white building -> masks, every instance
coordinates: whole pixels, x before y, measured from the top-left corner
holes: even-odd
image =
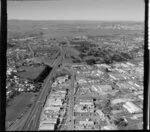
[[[143,112],[142,111],[141,109],[131,102],[126,102],[123,106],[124,108],[128,110],[128,112],[133,113]]]

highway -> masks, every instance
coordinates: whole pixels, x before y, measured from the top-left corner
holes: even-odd
[[[33,130],[37,130],[39,125],[39,120],[43,106],[45,102],[45,100],[49,93],[51,89],[52,82],[52,78],[54,75],[58,67],[61,65],[64,54],[61,49],[61,54],[56,60],[53,64],[53,68],[46,81],[44,84],[42,89],[38,96],[36,101],[35,102],[32,106],[30,110],[28,111],[27,115],[17,122],[8,129],[10,131],[16,131],[20,130],[21,131],[23,130],[28,131]]]

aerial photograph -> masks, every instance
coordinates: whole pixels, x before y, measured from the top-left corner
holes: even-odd
[[[7,31],[7,44],[6,99],[6,108],[5,127],[6,131],[49,131],[56,130],[60,131],[69,130],[143,130],[143,82],[144,72],[143,68],[144,54],[144,0],[21,0],[7,0],[7,8],[8,22]]]

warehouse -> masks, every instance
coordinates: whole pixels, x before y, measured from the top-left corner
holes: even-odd
[[[57,119],[58,118],[58,114],[60,113],[53,111],[49,111],[49,114],[48,112],[46,113],[42,112],[40,120],[42,121],[45,120]]]
[[[47,123],[49,124],[42,124],[41,127],[40,125],[38,130],[54,130],[55,128],[55,124],[51,124]]]
[[[86,126],[89,125],[94,126],[94,122],[92,121],[79,121],[79,124],[82,125]]]
[[[99,89],[97,90],[102,91],[100,90],[107,92],[105,91],[109,91],[112,90],[112,86],[110,85],[99,85],[98,87]]]
[[[47,112],[51,113],[49,112],[59,112],[60,108],[61,107],[54,107],[50,106],[52,107],[44,107],[44,111],[42,111],[46,114]]]
[[[99,116],[101,121],[102,120],[105,120],[105,116],[103,112],[100,110],[96,110],[96,112]]]
[[[44,125],[45,124],[56,124],[58,120],[56,118],[52,118],[54,119],[44,120],[40,122],[40,126]]]
[[[61,99],[57,99],[51,98],[53,99],[47,99],[46,106],[45,104],[46,107],[51,106],[62,106],[62,102]]]
[[[143,112],[142,111],[141,109],[131,102],[126,102],[123,106],[124,108],[128,110],[128,112],[133,113]]]
[[[117,103],[122,103],[130,101],[134,101],[134,99],[126,98],[117,98],[115,99],[110,102],[114,105],[119,104]]]
[[[114,80],[119,80],[117,81],[121,80],[124,80],[125,78],[120,74],[109,74],[109,77],[113,79]]]

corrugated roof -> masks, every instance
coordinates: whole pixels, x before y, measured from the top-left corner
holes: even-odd
[[[127,102],[122,106],[125,108],[131,113],[143,112],[142,111],[142,110],[134,104],[131,102]]]
[[[58,119],[48,119],[50,120],[46,120],[40,121],[40,126],[47,125],[51,124],[49,125],[53,124],[56,124],[57,120]]]
[[[94,125],[94,122],[92,121],[79,121],[79,124],[81,125],[85,124],[83,125]]]
[[[54,130],[55,127],[54,124],[46,124],[41,126],[40,125],[39,130]]]

